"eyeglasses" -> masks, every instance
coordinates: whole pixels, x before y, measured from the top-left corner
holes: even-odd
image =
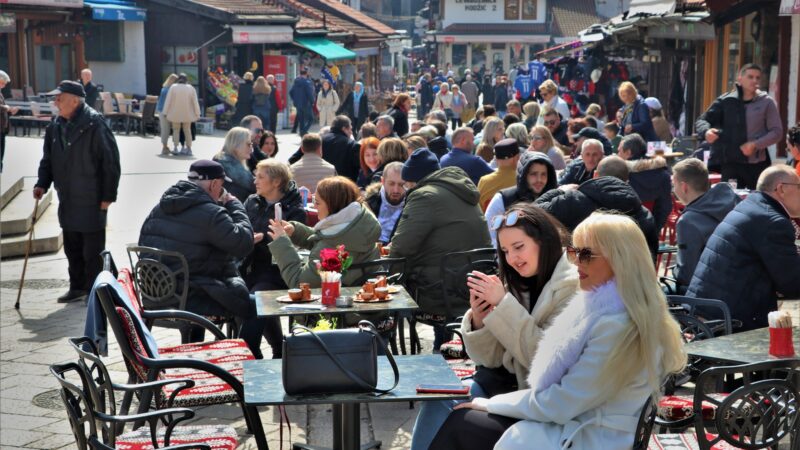
[[[567,246],[566,249],[567,257],[570,263],[575,264],[577,262],[583,264],[587,264],[592,261],[590,259],[598,257],[601,255],[594,254],[590,248],[578,248],[571,246]]]
[[[504,225],[508,227],[514,226],[518,221],[521,215],[518,211],[512,211],[507,214],[503,214],[495,216],[490,220],[490,223],[492,230],[497,230]]]

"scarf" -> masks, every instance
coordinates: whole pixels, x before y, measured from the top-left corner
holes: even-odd
[[[323,235],[334,235],[349,226],[351,222],[357,219],[362,210],[362,205],[357,202],[352,202],[346,207],[338,212],[327,217],[321,220],[314,226],[314,230]]]
[[[326,89],[321,89],[321,91],[324,99],[325,98],[328,96],[329,92],[330,94],[331,89],[325,90]]]
[[[559,382],[580,357],[587,343],[591,329],[601,316],[617,314],[627,311],[617,290],[616,281],[613,279],[589,292],[580,292],[571,299],[562,313],[558,315],[552,325],[545,331],[531,364],[531,369],[527,380],[534,392],[538,393]]]
[[[362,88],[358,91],[354,89],[353,93],[354,103],[357,110],[357,108],[361,98],[364,93],[364,89],[363,84],[362,82],[356,82],[355,85],[360,87]]]

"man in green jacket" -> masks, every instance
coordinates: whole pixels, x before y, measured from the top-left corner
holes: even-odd
[[[468,299],[455,297],[444,299],[441,295],[442,290],[438,282],[443,279],[440,270],[441,260],[448,253],[491,247],[491,242],[485,219],[478,204],[479,196],[477,188],[464,171],[457,167],[440,168],[437,158],[430,150],[422,148],[415,151],[403,166],[402,175],[407,191],[405,206],[391,242],[390,257],[407,257],[407,286],[424,313],[444,316],[450,320],[462,314],[469,308]],[[446,334],[444,327],[435,327],[434,349],[438,349],[443,342]]]

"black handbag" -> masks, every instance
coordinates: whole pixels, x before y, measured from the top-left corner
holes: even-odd
[[[309,394],[354,393],[373,393],[384,394],[389,392],[397,386],[399,379],[399,373],[395,360],[387,350],[384,343],[370,321],[360,321],[357,328],[315,332],[301,325],[292,326],[291,334],[286,336],[283,344],[282,377],[285,392],[290,395]],[[378,377],[378,364],[377,360],[379,352],[385,353],[394,372],[394,383],[390,389],[377,389]]]

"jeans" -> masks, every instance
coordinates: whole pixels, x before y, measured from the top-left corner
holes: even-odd
[[[453,409],[455,405],[465,402],[465,400],[441,400],[439,401],[432,401],[420,402],[420,410],[416,419],[412,434],[411,450],[427,450],[441,427]],[[470,397],[473,398],[487,396],[481,387],[472,380],[465,380],[464,383],[470,385]]]
[[[296,122],[298,125],[298,135],[303,136],[308,133],[308,131],[312,124],[313,120],[313,112],[311,106],[297,106]]]

